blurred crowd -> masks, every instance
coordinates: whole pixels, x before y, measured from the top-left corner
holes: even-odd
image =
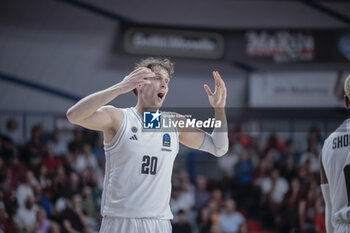
[[[253,134],[242,132],[239,127],[229,132],[229,139],[230,145],[228,153],[224,156],[217,159],[220,173],[220,179],[207,180],[203,175],[196,176],[195,181],[191,182],[186,172],[173,173],[174,184],[171,202],[172,210],[179,215],[174,219],[174,232],[226,233],[261,232],[298,233],[326,233],[325,224],[325,206],[320,188],[319,165],[319,156],[323,143],[319,129],[315,127],[311,127],[306,136],[304,149],[297,151],[294,142],[290,139],[282,140],[276,132],[269,133],[267,140],[263,140]],[[192,231],[177,230],[177,224],[181,224],[186,216]]]
[[[238,127],[229,133],[230,148],[226,155],[217,159],[217,165],[212,164],[219,169],[221,179],[209,179],[203,174],[198,174],[191,178],[187,170],[175,168],[172,179],[173,184],[170,205],[174,215],[173,226],[173,233],[249,233],[253,222],[261,224],[261,229],[284,233],[325,233],[324,212],[325,207],[319,185],[319,158],[322,142],[319,130],[313,126],[305,139],[305,149],[297,151],[292,140],[283,140],[273,131],[265,141],[240,131]],[[104,159],[103,142],[98,133],[80,128],[76,128],[71,139],[67,142],[61,139],[60,131],[48,132],[39,124],[32,127],[30,141],[24,141],[15,119],[9,119],[1,132],[0,139],[0,232],[70,233],[79,232],[97,232],[101,221],[100,204],[104,172]]]

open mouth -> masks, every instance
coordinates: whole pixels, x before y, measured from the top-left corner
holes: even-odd
[[[161,101],[164,97],[164,93],[161,93],[161,92],[157,94],[159,100]]]

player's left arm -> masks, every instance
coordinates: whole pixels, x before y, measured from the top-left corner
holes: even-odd
[[[215,120],[221,121],[221,128],[214,128],[212,134],[205,133],[202,129],[194,128],[179,129],[179,142],[191,148],[200,150],[208,152],[216,156],[222,156],[227,152],[228,148],[227,122],[225,110],[227,92],[225,84],[220,75],[217,71],[213,71],[213,75],[215,82],[215,87],[214,94],[206,83],[204,87],[208,95],[209,101],[211,105],[215,111]]]
[[[322,159],[322,152],[321,152],[319,157],[320,159],[320,172],[321,184],[321,188],[323,195],[323,196],[325,203],[325,220],[327,233],[332,233],[333,231],[333,226],[331,221],[332,217],[332,208],[330,195],[330,191],[328,181],[328,179],[325,172]]]

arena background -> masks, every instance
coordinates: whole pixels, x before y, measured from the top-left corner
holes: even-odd
[[[345,77],[350,74],[350,1],[205,0],[201,1],[174,1],[48,0],[12,0],[0,2],[0,126],[1,130],[0,151],[1,159],[0,232],[33,232],[40,228],[42,232],[67,232],[63,225],[65,208],[80,204],[69,203],[73,193],[83,199],[84,215],[89,221],[77,232],[95,232],[100,224],[98,209],[104,165],[104,158],[101,149],[101,137],[73,126],[65,119],[65,111],[80,98],[121,81],[141,58],[149,56],[162,56],[171,58],[176,64],[165,106],[183,108],[211,108],[202,84],[213,86],[211,71],[218,70],[225,81],[228,90],[227,103],[228,113],[243,112],[239,120],[230,115],[230,152],[220,159],[182,147],[175,163],[173,178],[174,190],[171,205],[175,214],[174,232],[186,232],[183,216],[177,216],[178,210],[183,209],[192,232],[223,232],[220,226],[220,214],[225,213],[225,198],[236,199],[238,211],[247,219],[238,232],[322,232],[322,198],[318,185],[318,168],[315,164],[324,139],[348,116],[342,105],[342,87]],[[20,186],[34,195],[35,207],[43,207],[49,221],[35,217],[23,222],[19,211],[28,195],[18,191]],[[278,170],[288,185],[288,189],[278,194],[283,200],[273,200],[270,190],[261,183],[269,183],[274,170]],[[295,209],[288,209],[288,194],[294,177],[299,179],[301,189],[294,203]],[[137,98],[131,93],[117,97],[111,104],[120,107],[135,106]],[[79,163],[90,150],[96,164]],[[245,119],[247,109],[250,116],[263,112],[259,119]],[[67,193],[57,192],[61,189],[72,189],[71,184],[77,182],[76,189]],[[33,221],[51,224],[50,231],[46,231],[43,224],[32,225]],[[78,136],[84,139],[78,146],[71,148]],[[64,148],[62,154],[52,152],[59,147]],[[54,131],[59,134],[59,141],[53,140]],[[292,159],[288,155],[290,147],[294,148]],[[27,220],[37,213],[28,211]],[[35,136],[41,139],[39,144],[33,143]],[[314,198],[307,199],[308,193],[314,193]],[[82,149],[87,142],[91,148]],[[307,211],[301,211],[306,204]],[[91,198],[86,197],[90,190]]]

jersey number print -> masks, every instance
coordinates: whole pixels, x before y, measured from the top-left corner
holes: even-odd
[[[155,175],[157,170],[157,164],[158,158],[153,156],[151,157],[147,155],[144,155],[142,161],[143,162],[141,168],[141,173],[144,174],[148,174]]]

